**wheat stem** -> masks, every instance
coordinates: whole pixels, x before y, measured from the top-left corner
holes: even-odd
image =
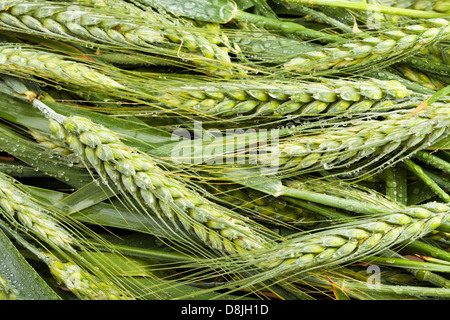
[[[444,249],[439,248],[431,245],[423,241],[414,241],[406,246],[405,249],[407,250],[411,250],[416,253],[424,255],[438,259],[441,259],[445,261],[450,262],[450,253]]]
[[[450,281],[443,276],[440,275],[427,270],[418,270],[408,268],[404,269],[409,272],[415,276],[419,281],[426,281],[432,284],[437,287],[446,288],[450,288]],[[408,260],[405,257],[391,250],[387,250],[380,255],[387,257],[393,257],[404,260]],[[412,243],[417,243],[420,241],[415,241]]]
[[[284,11],[288,14],[293,11],[298,12],[312,20],[321,22],[337,28],[341,30],[345,33],[349,34],[353,33],[352,27],[348,24],[341,21],[338,17],[334,17],[323,12],[303,5],[298,4],[292,3],[282,3],[288,9]]]
[[[407,167],[409,169],[418,177],[430,188],[444,201],[448,203],[449,201],[450,203],[450,195],[449,195],[432,179],[424,172],[422,168],[411,160],[406,158],[403,162]]]
[[[426,297],[431,297],[435,298],[448,299],[450,296],[450,289],[448,288],[422,287],[424,286],[409,286],[389,285],[385,284],[377,285],[370,285],[370,284],[344,280],[338,286],[343,290],[354,290],[359,291],[370,290],[371,292],[383,294],[387,295],[389,294],[402,295],[406,295],[412,297],[417,297],[422,300]]]
[[[295,34],[306,40],[310,40],[312,39],[320,41],[333,43],[336,42],[344,41],[344,38],[307,28],[299,24],[267,17],[265,17],[238,10],[235,17],[236,20],[244,21],[269,30],[273,29],[282,31],[289,34]]]
[[[439,157],[429,152],[425,151],[420,151],[415,154],[415,158],[425,163],[434,167],[447,173],[450,173],[450,163]]]
[[[363,206],[361,206],[361,201],[350,199],[341,198],[323,193],[294,187],[291,184],[291,186],[283,190],[281,194],[282,196],[291,197],[295,199],[300,199],[306,201],[310,201],[324,205],[334,208],[339,208],[363,214],[379,214],[388,212],[389,210],[385,208],[375,205],[366,204]],[[342,216],[338,215],[337,218],[342,218]]]
[[[320,5],[332,7],[337,7],[358,10],[368,11],[372,11],[376,10],[378,12],[391,15],[396,15],[414,18],[421,18],[426,19],[443,17],[447,16],[443,13],[433,12],[418,10],[409,9],[394,7],[390,7],[382,6],[370,3],[347,1],[325,0],[282,0],[285,2],[290,3],[290,2],[303,4],[304,5]]]
[[[397,267],[401,267],[411,269],[423,269],[421,270],[427,269],[432,271],[443,272],[449,272],[448,266],[444,266],[427,262],[425,262],[410,260],[399,257],[388,257],[372,256],[368,256],[361,259],[361,262],[364,262],[372,264],[390,266],[394,265]],[[440,284],[450,289],[448,279],[447,282]]]

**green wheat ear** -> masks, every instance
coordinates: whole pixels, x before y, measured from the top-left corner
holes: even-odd
[[[298,236],[287,241],[278,247],[274,246],[270,252],[255,257],[261,267],[270,269],[279,268],[289,273],[296,273],[320,267],[353,261],[362,257],[373,254],[402,243],[422,237],[435,229],[450,218],[450,208],[444,203],[430,202],[423,205],[413,206],[398,210],[392,213],[361,220],[351,224],[334,226],[328,230],[317,232],[310,235]]]
[[[41,239],[44,240],[52,245],[66,250],[69,252],[75,252],[74,246],[78,243],[70,232],[63,225],[53,213],[33,200],[32,197],[19,188],[19,182],[0,172],[0,213],[8,220],[19,228],[23,228],[29,232],[36,235]]]
[[[414,53],[424,47],[429,46],[439,41],[443,41],[450,36],[450,29],[449,22],[445,19],[431,19],[426,21],[425,25],[417,24],[382,32],[377,36],[353,40],[342,44],[340,43],[326,46],[321,50],[308,52],[300,55],[283,64],[285,69],[299,73],[309,73],[312,71],[323,71],[335,69],[342,69],[350,67],[361,67],[380,62],[385,62],[390,59],[395,59],[403,55]]]
[[[115,47],[117,52],[124,48],[150,54],[170,56],[172,59],[189,61],[188,65],[199,65],[217,74],[232,75],[231,67],[230,46],[222,46],[224,40],[218,42],[213,31],[177,20],[172,21],[159,13],[148,10],[144,11],[130,4],[108,4],[101,9],[81,4],[60,3],[48,1],[8,1],[0,7],[0,25],[5,29],[32,33],[45,37],[65,41],[81,43],[90,46],[102,45],[106,48]],[[127,11],[136,19],[131,19],[125,15]],[[150,56],[148,63],[152,61]],[[214,35],[209,37],[208,33]]]
[[[381,120],[372,120],[356,122],[347,127],[343,126],[337,129],[323,129],[317,134],[304,135],[300,134],[281,141],[272,152],[279,157],[279,165],[282,170],[297,171],[297,172],[308,171],[337,169],[345,165],[351,165],[366,159],[374,163],[396,153],[395,157],[405,156],[414,150],[427,147],[447,136],[450,124],[450,108],[448,102],[441,101],[433,104],[421,112],[413,115],[411,110],[400,110],[390,114]],[[260,160],[264,165],[264,157]]]
[[[51,118],[50,123],[51,130],[54,136],[64,141],[77,156],[83,161],[90,164],[106,183],[112,183],[116,187],[130,195],[149,211],[164,221],[170,221],[180,225],[188,232],[185,236],[193,237],[201,241],[210,247],[223,253],[230,253],[246,251],[267,246],[267,241],[257,226],[252,224],[249,220],[211,202],[160,168],[152,157],[122,143],[115,132],[96,124],[85,118],[74,116],[60,119],[59,123]]]
[[[80,299],[83,300],[132,300],[131,296],[128,296],[110,284],[99,279],[95,276],[80,268],[80,266],[70,262],[62,262],[55,258],[53,258],[48,262],[48,266],[53,277],[59,284],[63,285]]]
[[[409,0],[405,1],[381,1],[384,2],[390,3],[391,6],[396,7],[416,10],[423,11],[433,11],[445,13],[450,11],[450,5],[447,1],[431,0],[433,1],[413,0]]]
[[[193,83],[187,86],[175,87],[171,90],[166,89],[166,93],[159,96],[160,101],[169,109],[173,104],[178,110],[183,110],[193,114],[223,118],[240,119],[238,118],[249,119],[257,117],[281,117],[289,115],[296,116],[349,114],[369,111],[378,112],[397,108],[407,102],[408,97],[414,101],[414,93],[396,80],[384,81],[375,79],[347,80],[339,80],[319,79],[318,81],[302,82],[294,84],[272,81],[273,82],[259,80],[229,83],[223,82]]]
[[[126,87],[119,83],[115,80],[92,67],[80,62],[71,59],[63,55],[51,53],[36,49],[30,46],[13,44],[0,44],[0,67],[3,71],[30,74],[55,81],[100,90],[116,90],[126,90]]]
[[[217,51],[218,56],[216,58],[219,60],[229,61],[229,58],[222,55],[228,55],[228,51],[238,50],[235,45],[231,43],[227,37],[222,31],[221,25],[217,23],[198,21],[179,16],[175,18],[160,11],[156,11],[147,6],[143,7],[139,6],[135,3],[126,2],[121,0],[82,0],[76,2],[83,5],[90,6],[97,8],[111,10],[128,15],[133,15],[143,20],[159,20],[170,25],[178,26],[179,28],[173,30],[173,34],[166,36],[180,44],[183,34],[191,40],[194,51],[205,50],[205,56],[210,52],[215,50],[211,47],[211,43],[218,46],[224,51]],[[201,27],[205,32],[203,33],[199,32],[190,35],[181,28],[195,27]],[[201,29],[196,30],[201,31]]]
[[[54,248],[60,248],[70,255],[78,255],[76,249],[79,243],[75,235],[65,228],[64,223],[49,210],[45,207],[40,205],[29,195],[20,188],[20,183],[7,175],[0,173],[0,214],[13,226],[36,238],[38,242],[42,242]],[[103,281],[84,270],[74,262],[62,262],[55,256],[48,253],[38,252],[37,256],[45,262],[49,268],[51,273],[58,283],[65,286],[80,299],[99,300],[113,300],[132,299],[110,283]],[[0,299],[14,300],[18,297],[11,291],[6,282],[0,275]]]

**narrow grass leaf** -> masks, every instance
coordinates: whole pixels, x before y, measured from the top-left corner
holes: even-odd
[[[30,265],[23,256],[12,243],[12,242],[0,228],[0,274],[5,280],[19,301],[20,300],[60,300],[60,298],[49,286],[36,271]],[[1,227],[4,227],[3,222]]]

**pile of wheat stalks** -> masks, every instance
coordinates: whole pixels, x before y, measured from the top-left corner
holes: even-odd
[[[0,1],[0,298],[8,300],[152,300],[165,299],[290,300],[323,300],[450,299],[450,177],[450,18],[449,1],[393,0],[340,1],[320,0],[84,0],[62,1],[40,0]]]

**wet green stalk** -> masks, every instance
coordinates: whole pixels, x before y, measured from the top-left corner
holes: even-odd
[[[425,173],[421,167],[409,159],[405,159],[403,162],[408,168],[409,169],[413,172],[429,187],[444,201],[448,203],[450,202],[450,195],[449,195],[432,179]]]
[[[333,35],[307,28],[299,24],[292,22],[284,21],[280,20],[253,14],[238,10],[235,19],[251,23],[269,30],[280,30],[286,33],[291,34],[295,34],[306,40],[317,40],[322,42],[331,43],[343,41],[346,39],[339,36]]]
[[[309,6],[316,5],[321,5],[325,6],[367,11],[372,10],[372,11],[376,10],[381,13],[392,15],[396,15],[408,17],[413,18],[422,18],[426,19],[433,18],[444,17],[447,15],[442,13],[408,9],[393,7],[388,7],[362,2],[345,1],[323,0],[282,0],[281,2],[291,3],[289,2],[297,3]]]
[[[434,167],[447,173],[450,173],[450,163],[431,153],[426,151],[419,151],[415,156],[415,158],[429,165]]]

